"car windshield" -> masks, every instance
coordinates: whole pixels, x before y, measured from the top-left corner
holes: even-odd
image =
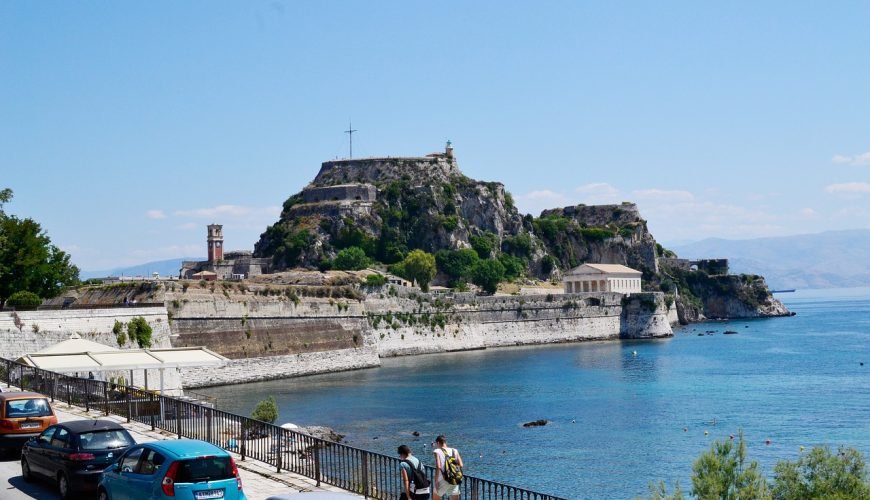
[[[190,483],[230,479],[234,477],[230,463],[230,457],[202,457],[180,461],[177,475],[175,481],[178,483]]]
[[[83,450],[99,450],[125,448],[135,444],[129,434],[125,430],[117,429],[115,430],[104,430],[89,432],[84,432],[79,435],[80,447]]]
[[[7,418],[40,417],[52,416],[52,411],[46,398],[35,398],[33,399],[26,399],[8,400],[6,403],[6,411],[5,413]]]

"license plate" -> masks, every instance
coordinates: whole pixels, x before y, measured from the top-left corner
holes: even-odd
[[[198,491],[194,492],[194,496],[196,500],[204,500],[219,499],[224,498],[224,489],[214,489],[212,490],[208,490]]]
[[[21,429],[37,429],[41,427],[41,423],[21,423],[19,427]]]

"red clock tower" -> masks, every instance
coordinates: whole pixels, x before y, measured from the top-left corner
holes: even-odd
[[[208,249],[208,261],[212,263],[223,260],[223,244],[222,225],[215,224],[207,225],[208,231],[207,241]]]

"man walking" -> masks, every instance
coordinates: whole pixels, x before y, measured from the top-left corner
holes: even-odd
[[[440,500],[446,497],[457,500],[460,494],[461,471],[464,466],[463,461],[457,449],[448,447],[446,437],[440,434],[436,439],[436,446],[433,451],[436,465],[435,478],[435,487],[434,500]]]
[[[399,465],[401,476],[403,493],[401,493],[400,500],[428,500],[430,492],[430,485],[419,459],[411,454],[410,449],[407,445],[402,445],[398,447],[398,453],[401,461]]]

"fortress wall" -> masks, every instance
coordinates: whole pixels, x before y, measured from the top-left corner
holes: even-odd
[[[480,301],[470,302],[448,308],[427,309],[417,300],[395,297],[390,300],[369,299],[366,303],[369,313],[369,323],[377,340],[378,349],[381,357],[516,345],[552,343],[621,338],[650,338],[672,336],[671,324],[661,294],[639,294],[627,300],[624,308],[622,294],[565,294],[557,295],[494,297],[479,297]]]
[[[166,309],[159,307],[135,307],[117,308],[102,309],[76,309],[10,312],[0,312],[0,356],[9,359],[16,359],[26,354],[36,352],[69,339],[73,333],[77,333],[84,339],[100,343],[115,348],[119,348],[115,335],[112,331],[115,321],[126,323],[136,317],[144,317],[152,329],[152,348],[172,348],[170,326]],[[180,378],[176,370],[167,370],[164,375],[164,389],[172,390],[182,387]],[[159,373],[153,369],[149,374],[149,388],[159,389]],[[135,370],[133,384],[144,385],[144,376],[141,370]],[[129,380],[130,376],[128,372],[108,373],[102,376],[106,381],[111,376],[123,376]],[[128,343],[122,348],[129,349],[139,349],[138,345]],[[16,326],[14,314],[17,314],[22,326],[21,330]],[[34,324],[39,331],[34,331]]]
[[[375,342],[369,333],[362,304],[357,300],[301,297],[294,300],[284,295],[261,296],[248,292],[211,292],[201,289],[166,294],[166,301],[172,315],[173,345],[178,346],[203,346],[232,359],[225,367],[204,369],[187,369],[183,371],[185,387],[229,384],[372,367],[380,365]]]

